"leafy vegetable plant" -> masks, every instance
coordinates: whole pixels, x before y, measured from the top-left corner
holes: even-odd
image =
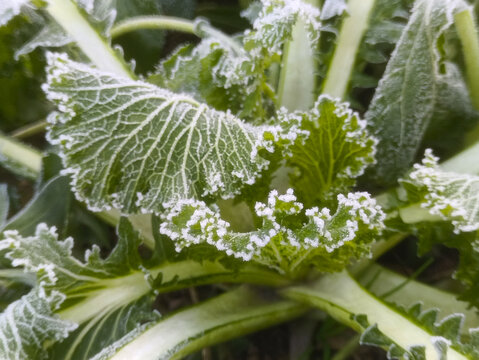
[[[0,5],[0,92],[6,96],[0,100],[1,129],[0,161],[6,170],[0,189],[0,359],[178,359],[203,349],[203,359],[227,358],[220,350],[240,346],[238,341],[222,347],[208,347],[295,319],[297,324],[315,323],[291,332],[290,358],[343,359],[354,352],[365,351],[356,344],[373,345],[383,349],[380,356],[392,359],[479,359],[479,136],[479,40],[475,22],[475,5],[464,0],[277,0],[243,1],[232,7],[221,5],[215,12],[201,1],[3,0]],[[439,279],[416,280],[431,261],[443,272]],[[348,343],[331,355],[328,341],[339,333]],[[359,333],[354,337],[342,325]],[[319,344],[312,335],[321,333]]]

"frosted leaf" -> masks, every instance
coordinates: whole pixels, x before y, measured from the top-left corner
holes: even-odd
[[[294,25],[299,17],[303,20],[308,30],[308,34],[310,39],[313,44],[318,40],[321,28],[320,15],[320,10],[316,7],[299,0],[262,0],[263,7],[258,16],[253,23],[253,31],[246,33],[245,40],[245,44],[247,48],[251,47],[253,43],[256,46],[260,45],[263,49],[271,54],[280,52],[285,41],[290,39]]]
[[[324,271],[338,271],[348,264],[351,258],[367,254],[369,244],[383,230],[385,215],[368,193],[351,193],[346,196],[339,195],[337,199],[337,209],[332,215],[328,208],[314,208],[303,210],[303,204],[298,202],[291,188],[285,194],[280,195],[274,190],[269,195],[267,203],[256,203],[255,210],[256,214],[262,221],[262,225],[255,231],[247,233],[237,233],[230,230],[227,222],[221,219],[219,212],[210,208],[203,202],[195,200],[185,200],[177,202],[162,215],[161,233],[170,237],[175,242],[177,251],[196,244],[207,243],[228,254],[244,260],[257,262],[281,272],[296,276],[312,266]]]
[[[149,273],[143,268],[138,249],[140,239],[128,221],[121,219],[118,228],[119,241],[117,245],[105,260],[101,258],[99,248],[95,246],[85,252],[84,261],[80,261],[72,255],[73,239],[59,240],[55,228],[49,228],[44,224],[38,225],[34,236],[24,237],[14,231],[6,231],[4,240],[0,240],[0,251],[5,251],[13,266],[22,266],[28,272],[37,274],[38,292],[48,303],[49,309],[60,312],[67,318],[73,318],[80,324],[79,328],[60,344],[50,344],[49,359],[75,359],[79,356],[93,355],[99,350],[138,327],[138,323],[145,323],[157,319],[159,314],[151,311],[151,289],[144,275]],[[49,339],[41,341],[41,346],[47,340],[60,340],[51,335]],[[23,326],[21,320],[15,320],[15,326]],[[96,336],[103,332],[108,334],[97,339]],[[50,321],[46,314],[43,322]],[[23,337],[29,337],[28,333],[19,340],[24,341]],[[2,338],[0,333],[0,355]],[[56,322],[61,323],[59,319],[53,318]],[[38,357],[19,357],[21,359]]]
[[[376,178],[383,184],[392,184],[409,169],[413,162],[429,123],[439,105],[451,98],[457,99],[454,103],[454,108],[471,109],[470,100],[463,80],[455,65],[444,60],[438,45],[442,36],[454,23],[454,14],[464,8],[465,2],[461,0],[418,0],[415,4],[408,23],[401,36],[391,57],[368,110],[365,116],[375,136],[379,139],[377,159],[379,163],[374,170]]]
[[[0,358],[11,360],[34,359],[48,359],[45,349],[45,343],[62,340],[67,337],[69,333],[78,326],[71,322],[62,320],[53,314],[51,306],[51,299],[47,298],[40,288],[35,288],[31,292],[20,299],[10,304],[0,316]]]
[[[335,16],[341,15],[345,12],[347,11],[348,7],[346,1],[347,0],[326,0],[321,10],[321,14],[320,19],[323,20],[327,20],[332,18]]]
[[[355,178],[362,175],[367,167],[375,162],[375,155],[377,140],[367,132],[365,121],[360,119],[358,114],[352,111],[347,103],[342,103],[323,94],[316,102],[310,111],[289,113],[283,109],[276,114],[280,125],[269,129],[264,132],[265,141],[269,139],[272,149],[276,145],[281,149],[286,160],[286,165],[297,170],[291,176],[291,185],[296,189],[301,200],[309,206],[326,201],[335,201],[337,194],[349,191],[355,184]]]
[[[39,47],[60,47],[68,44],[73,41],[69,35],[55,22],[51,22],[44,26],[44,28],[34,37],[15,52],[15,58],[17,59],[23,55],[28,54],[34,50]]]
[[[12,18],[20,13],[20,10],[23,5],[29,2],[28,0],[2,0],[0,3],[0,26],[6,25]]]
[[[421,164],[414,165],[414,171],[402,182],[414,187],[415,191],[419,194],[421,206],[426,209],[433,215],[438,215],[445,220],[450,221],[454,227],[456,233],[475,231],[479,229],[479,176],[442,171],[437,163],[439,158],[433,156],[432,152],[429,148],[425,153],[425,157]]]
[[[49,54],[48,81],[45,87],[48,97],[56,103],[60,112],[49,119],[51,124],[48,136],[51,143],[60,145],[64,162],[73,177],[73,186],[79,199],[85,201],[90,208],[98,210],[114,207],[125,213],[160,211],[164,203],[184,198],[219,195],[225,198],[231,197],[241,189],[242,184],[254,182],[268,162],[255,155],[259,132],[229,113],[214,110],[188,96],[175,94],[150,84],[119,77],[69,60],[66,56]]]
[[[64,46],[74,41],[72,37],[56,22],[52,20],[42,21],[43,17],[38,17],[33,21],[40,22],[43,26],[42,30],[26,43],[21,46],[15,53],[15,58],[18,59],[19,57],[30,53],[39,47],[55,48]],[[75,0],[76,4],[88,14],[89,18],[88,20],[93,24],[96,29],[100,29],[104,37],[109,37],[109,33],[116,17],[115,0]],[[2,4],[0,4],[0,13]],[[0,22],[1,27],[1,19]]]

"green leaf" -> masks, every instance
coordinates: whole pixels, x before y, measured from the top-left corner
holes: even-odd
[[[408,20],[411,0],[376,0],[369,22],[369,26],[365,34],[359,50],[358,56],[362,59],[370,63],[374,64],[387,62],[391,52],[394,48],[394,46],[399,40]]]
[[[259,49],[264,51],[269,54],[281,53],[282,47],[285,41],[291,39],[294,26],[299,17],[303,20],[307,29],[310,39],[313,44],[318,40],[321,28],[320,15],[320,10],[316,7],[301,1],[273,0],[262,0],[262,8],[258,16],[253,23],[253,30],[246,33],[244,43],[247,50],[255,49],[257,52],[256,56],[260,55]]]
[[[168,58],[161,62],[155,74],[149,78],[150,82],[178,93],[184,93],[190,95],[198,101],[204,102],[218,110],[225,111],[229,110],[234,114],[245,119],[258,121],[265,116],[271,106],[271,100],[263,95],[262,88],[270,86],[265,83],[264,65],[260,63],[254,65],[248,63],[255,61],[242,49],[234,49],[213,36],[208,35],[195,47],[187,46],[181,47]]]
[[[408,169],[414,160],[424,135],[435,112],[436,107],[452,96],[457,96],[458,100],[453,109],[448,109],[451,117],[456,108],[463,109],[472,108],[463,80],[453,64],[445,61],[440,46],[440,39],[453,23],[453,14],[467,5],[461,0],[417,0],[408,23],[389,61],[384,75],[380,82],[366,116],[367,121],[371,124],[372,131],[379,139],[377,158],[379,163],[375,169],[375,175],[381,183],[391,184]]]
[[[78,199],[85,200],[91,209],[108,209],[114,206],[124,213],[145,212],[158,212],[167,203],[183,198],[195,197],[199,198],[218,194],[226,198],[237,194],[243,183],[252,184],[260,172],[268,163],[258,156],[256,148],[260,142],[260,133],[229,113],[213,110],[185,95],[177,95],[149,84],[115,76],[69,60],[63,55],[53,55],[49,55],[48,84],[45,88],[50,98],[56,102],[61,112],[50,118],[49,138],[52,143],[60,145],[65,164],[73,177],[73,185]]]
[[[477,205],[479,202],[479,176],[442,171],[438,165],[438,158],[432,155],[432,151],[428,149],[422,164],[415,164],[414,169],[402,183],[409,195],[410,201],[418,202],[421,208],[426,209],[432,217],[431,221],[436,215],[438,219],[450,222],[453,225],[455,233],[468,232],[472,232],[479,229],[479,210]],[[407,208],[402,210],[401,214],[404,220],[408,222],[418,222],[422,220],[419,216],[415,218],[408,216]]]
[[[351,193],[346,196],[338,195],[335,214],[330,214],[328,207],[320,210],[316,207],[303,211],[303,205],[297,201],[290,188],[285,195],[279,195],[275,190],[270,193],[267,204],[257,203],[255,207],[256,215],[262,219],[262,225],[258,230],[247,233],[238,233],[229,230],[229,223],[221,219],[217,209],[207,207],[204,202],[192,200],[179,201],[161,216],[164,222],[160,228],[160,233],[165,234],[175,241],[177,251],[196,244],[207,243],[228,254],[244,260],[257,262],[293,277],[304,275],[304,271],[313,267],[325,272],[338,271],[345,267],[352,258],[366,255],[369,250],[368,246],[382,230],[385,215],[367,193]]]
[[[56,176],[47,182],[42,188],[30,201],[26,206],[8,221],[5,227],[1,227],[2,231],[9,230],[16,230],[21,234],[25,236],[34,235],[37,224],[42,223],[46,223],[50,226],[55,226],[62,232],[67,220],[67,216],[71,200],[68,177],[64,176]]]
[[[15,61],[14,56],[15,50],[23,43],[33,36],[38,30],[36,26],[31,24],[29,20],[22,16],[19,16],[14,19],[6,26],[0,27],[0,79],[0,92],[2,96],[0,100],[0,126],[3,131],[8,132],[28,123],[37,121],[47,115],[50,110],[50,105],[45,101],[45,97],[41,89],[41,84],[44,78],[44,70],[45,62],[43,56],[37,54],[30,56],[25,56]]]
[[[419,240],[419,250],[422,254],[429,250],[436,244],[441,244],[459,250],[459,265],[454,277],[462,282],[465,286],[460,297],[477,307],[479,303],[477,296],[479,289],[479,213],[478,206],[479,176],[446,171],[437,166],[438,158],[432,155],[432,151],[427,149],[423,163],[414,165],[414,169],[406,178],[401,181],[402,189],[398,192],[406,205],[399,209],[399,215],[406,224],[406,229],[416,235]]]
[[[0,316],[0,357],[5,360],[16,359],[48,359],[45,349],[48,344],[54,341],[58,341],[67,337],[69,332],[75,329],[76,325],[68,321],[62,320],[52,313],[52,305],[60,299],[53,297],[47,297],[41,288],[36,288],[20,299],[10,304]]]
[[[280,129],[265,134],[266,139],[271,136],[284,148],[283,152],[286,159],[286,165],[294,169],[290,176],[291,182],[300,200],[306,206],[311,206],[319,204],[330,204],[335,201],[338,194],[348,192],[356,183],[355,178],[363,174],[366,167],[375,162],[374,156],[377,140],[368,134],[365,121],[360,119],[357,113],[352,112],[346,103],[342,103],[323,95],[316,102],[311,111],[288,113],[280,110],[278,117]]]
[[[30,53],[39,47],[61,47],[71,43],[75,40],[66,32],[64,28],[50,18],[41,16],[41,13],[32,15],[31,9],[29,12],[25,11],[25,16],[30,18],[30,21],[43,28],[33,35],[30,40],[23,44],[15,53],[15,58],[18,59],[19,57]],[[95,27],[97,31],[108,37],[110,29],[116,17],[115,2],[112,0],[73,0],[84,12],[88,17],[91,25]],[[42,7],[48,2],[36,1],[33,6]],[[19,0],[13,0],[13,3],[24,3],[27,1]],[[21,12],[18,10],[15,14],[16,16]],[[0,15],[2,10],[0,7]],[[0,19],[0,26],[2,25]]]
[[[61,47],[66,45],[72,42],[72,39],[68,36],[60,25],[54,22],[49,22],[31,39],[26,43],[21,46],[15,53],[15,58],[19,59],[19,57],[30,53],[39,47]]]
[[[8,23],[12,18],[20,13],[20,10],[22,6],[28,2],[28,0],[4,0],[0,6],[0,26],[2,26]]]

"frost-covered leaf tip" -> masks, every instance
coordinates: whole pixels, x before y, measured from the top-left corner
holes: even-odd
[[[319,270],[328,272],[340,270],[349,263],[352,257],[358,257],[368,253],[368,246],[382,230],[385,216],[381,209],[367,193],[351,193],[346,196],[340,194],[337,198],[337,209],[333,215],[328,208],[319,209],[315,207],[307,210],[303,210],[303,204],[297,201],[292,189],[289,189],[286,194],[280,195],[274,189],[269,195],[267,203],[257,203],[255,207],[256,215],[262,219],[262,226],[254,231],[246,233],[238,233],[230,230],[227,222],[222,220],[217,209],[207,206],[204,202],[193,200],[186,200],[178,202],[163,215],[160,231],[175,241],[177,251],[196,244],[207,243],[228,254],[244,260],[256,262],[293,276],[299,275],[305,270],[313,266]]]

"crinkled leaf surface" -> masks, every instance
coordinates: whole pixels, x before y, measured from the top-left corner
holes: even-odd
[[[216,109],[224,111],[229,109],[232,113],[248,120],[259,121],[271,106],[271,100],[263,96],[262,87],[270,87],[265,81],[264,68],[263,63],[256,66],[246,65],[253,61],[244,50],[234,51],[228,45],[213,37],[206,37],[195,47],[187,46],[180,48],[168,58],[160,63],[155,74],[148,81],[176,92],[189,94],[197,100],[208,104]]]
[[[428,149],[422,164],[415,164],[414,169],[402,183],[411,194],[413,199],[419,202],[422,208],[427,209],[431,215],[436,215],[443,219],[451,222],[456,233],[465,232],[471,232],[479,229],[479,176],[449,172],[440,169],[438,165],[438,158],[434,157],[430,149]]]
[[[221,110],[229,109],[243,118],[259,123],[270,114],[274,99],[274,92],[267,80],[267,73],[271,64],[280,60],[279,55],[285,42],[291,39],[295,23],[300,19],[306,24],[309,36],[313,44],[319,38],[320,26],[320,10],[302,1],[267,0],[262,2],[261,9],[253,23],[253,29],[245,32],[243,37],[236,39],[229,39],[201,22],[197,24],[197,31],[204,39],[195,48],[181,48],[169,58],[161,63],[152,81],[175,91],[182,91]]]
[[[408,169],[413,162],[425,132],[433,116],[436,106],[453,93],[460,91],[464,86],[462,79],[450,73],[450,65],[444,66],[445,62],[438,46],[439,39],[453,23],[453,14],[466,5],[462,0],[421,0],[416,2],[408,23],[402,34],[388,63],[385,73],[378,86],[366,117],[379,141],[377,158],[379,163],[375,169],[375,175],[382,184],[391,184]],[[461,102],[454,105],[458,108],[466,108],[471,106],[468,96],[462,96]],[[446,86],[447,92],[441,88]]]
[[[259,50],[263,50],[270,54],[277,53],[281,53],[282,47],[285,41],[291,39],[294,25],[299,17],[303,20],[308,30],[308,34],[313,44],[319,37],[321,28],[320,15],[320,10],[316,7],[300,0],[262,0],[262,8],[258,16],[253,23],[253,30],[246,33],[244,42],[247,50],[256,49],[259,55]]]
[[[278,115],[279,127],[274,128],[271,133],[265,132],[265,139],[269,140],[269,136],[273,136],[273,141],[282,146],[287,165],[295,169],[291,176],[291,183],[301,202],[308,206],[334,202],[338,194],[347,192],[355,183],[355,178],[363,174],[366,167],[375,162],[374,156],[377,140],[368,134],[365,121],[360,119],[358,114],[351,111],[346,103],[342,103],[327,96],[320,96],[310,111],[289,113],[281,110]]]
[[[454,277],[465,285],[460,297],[475,306],[479,306],[477,295],[479,288],[479,212],[478,207],[479,177],[474,175],[450,172],[440,168],[437,157],[433,156],[431,150],[428,149],[422,164],[416,164],[413,171],[401,182],[402,187],[401,200],[407,201],[407,205],[399,210],[402,220],[407,224],[403,230],[410,231],[418,237],[420,253],[428,252],[435,244],[441,244],[459,251],[459,265]]]
[[[58,341],[67,337],[69,332],[76,328],[76,324],[62,320],[53,314],[51,307],[53,302],[57,300],[47,297],[41,288],[36,288],[20,299],[10,304],[0,316],[0,358],[7,360],[40,359],[48,359],[45,349],[45,344],[54,341]]]
[[[267,204],[257,203],[255,207],[256,215],[262,219],[262,226],[255,231],[247,233],[238,233],[229,230],[229,224],[221,219],[217,209],[208,208],[204,202],[191,200],[178,202],[162,216],[163,222],[159,231],[175,241],[177,251],[196,244],[207,243],[228,254],[247,261],[251,260],[272,268],[280,272],[295,276],[301,275],[312,266],[322,271],[328,272],[341,270],[349,263],[352,257],[361,257],[369,252],[368,246],[383,229],[384,214],[367,193],[351,193],[346,197],[338,194],[337,211],[332,215],[327,207],[320,210],[316,207],[303,211],[303,204],[297,202],[291,188],[285,195],[279,195],[275,190],[270,193]]]
[[[73,186],[79,199],[85,200],[92,209],[118,208],[124,213],[160,211],[164,203],[171,202],[182,198],[201,197],[218,194],[229,198],[239,191],[243,183],[253,184],[261,169],[268,164],[258,156],[256,149],[260,133],[229,113],[213,110],[187,96],[175,94],[152,85],[115,76],[69,60],[64,55],[50,55],[46,90],[49,98],[56,102],[61,112],[50,118],[51,126],[49,136],[51,142],[60,145],[65,164],[73,176]]]

